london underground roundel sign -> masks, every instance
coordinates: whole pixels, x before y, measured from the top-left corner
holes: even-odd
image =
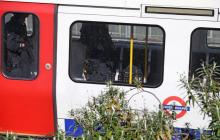
[[[186,106],[186,102],[181,98],[177,96],[171,96],[167,98],[163,101],[162,106],[163,104],[163,109],[164,109],[166,113],[171,115],[173,111],[174,112],[175,112],[176,115],[175,116],[176,119],[178,119],[184,116],[187,112],[188,111],[190,111],[190,107],[188,107]]]

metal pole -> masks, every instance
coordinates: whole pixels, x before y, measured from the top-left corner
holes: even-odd
[[[131,26],[130,42],[130,57],[129,72],[129,84],[132,84],[132,79],[133,81],[132,77],[133,71],[132,72],[133,66],[133,49],[134,45],[133,32],[134,28],[133,30],[133,26]]]
[[[144,57],[145,55],[144,60],[144,78],[143,83],[147,83],[147,78],[148,74],[147,76],[148,72],[148,66],[147,68],[148,62],[148,56],[147,52],[148,46],[148,27],[146,27],[146,31],[145,44],[145,53]]]

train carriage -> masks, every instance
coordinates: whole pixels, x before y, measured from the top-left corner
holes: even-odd
[[[88,1],[74,0],[70,1],[66,0],[59,1],[55,0],[1,0],[0,3],[0,57],[0,65],[1,69],[0,80],[0,133],[12,132],[23,135],[46,136],[54,136],[58,127],[65,130],[71,121],[68,114],[71,109],[76,109],[84,106],[92,96],[97,96],[106,86],[106,81],[111,81],[116,86],[124,90],[128,90],[134,86],[133,82],[136,77],[141,82],[145,90],[149,91],[155,94],[163,104],[165,108],[169,109],[173,104],[177,104],[176,113],[176,120],[174,124],[176,128],[184,128],[186,123],[189,123],[192,129],[203,128],[207,128],[208,124],[208,118],[204,119],[198,107],[192,107],[185,104],[185,91],[179,87],[181,73],[190,78],[201,65],[201,61],[207,64],[214,61],[220,64],[220,4],[218,0],[208,0],[204,1],[196,0],[192,1],[188,0],[177,1],[173,0],[114,0],[106,1],[98,0]],[[10,24],[13,20],[22,15],[27,15],[24,22],[26,26],[26,34],[25,38],[31,47],[31,52],[27,51],[28,66],[22,63],[22,52],[10,50],[9,45],[13,42],[8,40],[12,34],[9,30],[13,28]],[[146,107],[153,110],[158,106],[158,102],[153,96],[143,93],[134,97],[131,102],[132,108],[142,108]],[[19,40],[17,42],[21,48],[26,44]],[[8,61],[11,55],[16,56],[16,60]],[[13,70],[19,67],[24,67],[23,70]],[[135,93],[131,92],[130,96]]]

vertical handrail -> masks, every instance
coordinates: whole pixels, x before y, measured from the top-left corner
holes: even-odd
[[[145,53],[144,57],[145,55],[144,60],[144,81],[142,82],[146,83],[147,82],[148,74],[147,76],[148,72],[148,66],[147,68],[148,62],[148,58],[147,60],[148,56],[147,50],[148,52],[147,48],[148,50],[148,27],[146,27],[146,31],[145,44]]]
[[[133,33],[134,35],[133,30],[134,30],[132,25],[131,27],[130,42],[130,57],[129,72],[129,84],[132,84],[132,80],[133,80],[132,76],[133,72],[132,69],[133,71],[133,52],[134,42]]]

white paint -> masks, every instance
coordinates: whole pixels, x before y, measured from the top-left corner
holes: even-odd
[[[176,19],[147,17],[141,18],[139,10],[114,9],[70,6],[59,6],[58,17],[58,27],[57,60],[57,106],[58,118],[68,118],[68,110],[79,108],[85,105],[92,96],[97,96],[107,86],[98,84],[78,83],[74,82],[70,79],[68,73],[69,55],[69,30],[72,23],[79,20],[84,21],[97,21],[104,22],[125,23],[142,24],[159,25],[165,30],[165,48],[164,71],[164,79],[162,85],[157,88],[146,88],[144,89],[154,93],[158,96],[161,102],[166,98],[170,96],[177,96],[184,98],[186,94],[184,90],[179,87],[180,74],[188,74],[190,49],[190,42],[191,34],[196,28],[201,27],[220,28],[220,23],[207,20],[196,20]],[[191,108],[190,111],[186,115],[175,122],[175,126],[184,127],[186,122],[190,123],[192,128],[200,128],[207,127],[208,122],[204,120],[198,108]],[[131,104],[134,108],[142,108],[145,106],[154,109],[158,107],[158,103],[150,94],[143,93],[136,96],[132,99]],[[127,91],[130,87],[119,87]],[[208,0],[202,4],[201,0],[199,5],[205,6],[204,3],[208,3]],[[173,5],[178,4],[175,1]],[[130,96],[135,93],[134,91]],[[163,2],[164,5],[167,2]],[[195,2],[190,1],[194,4]],[[188,7],[187,3],[185,3]]]

